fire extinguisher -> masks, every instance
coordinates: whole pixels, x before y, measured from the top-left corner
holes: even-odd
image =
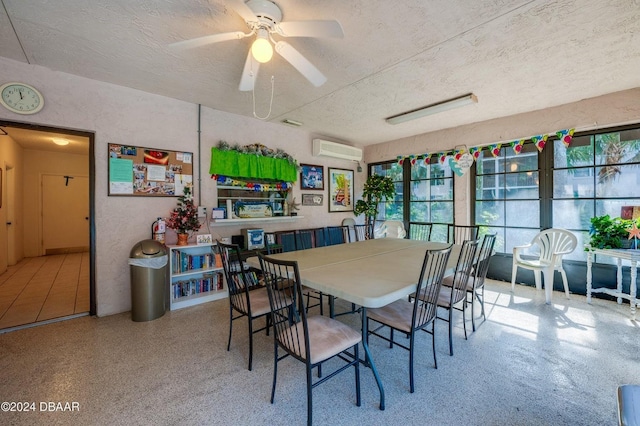
[[[152,225],[152,237],[153,239],[158,241],[163,244],[165,244],[165,240],[166,226],[165,222],[162,218],[158,218]]]

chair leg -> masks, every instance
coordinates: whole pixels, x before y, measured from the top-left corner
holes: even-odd
[[[537,291],[542,289],[541,277],[541,273],[539,270],[535,270],[534,273],[534,279]],[[551,286],[553,286],[553,282],[551,282]],[[546,281],[545,283],[545,287],[547,285]]]
[[[312,426],[312,370],[309,365],[307,368],[307,413],[307,425]]]
[[[274,364],[273,379],[271,397],[270,401],[272,405],[274,402],[275,392],[276,388],[277,372],[278,356],[278,352],[277,343],[274,342]]]
[[[248,315],[247,318],[248,322],[249,336],[249,355],[248,370],[251,371],[252,369],[252,365],[253,343],[253,329],[252,324],[253,322],[251,316]]]
[[[518,266],[517,266],[514,261],[512,268],[511,290],[513,292],[515,288],[515,283]]]
[[[434,368],[437,369],[437,359],[436,354],[435,335],[435,318],[432,322],[432,333],[431,331],[432,337],[432,346],[434,362]]]
[[[410,393],[414,393],[414,338],[415,332],[411,334],[409,350],[409,365],[410,385]]]
[[[358,344],[354,345],[354,359],[356,360],[354,364],[355,371],[356,389],[357,406],[360,407],[361,405],[361,395],[360,380],[360,376],[359,363],[360,365],[359,356],[359,351]]]
[[[390,335],[389,340],[390,340],[389,344],[389,348],[393,348],[393,341],[394,329],[391,327],[389,327],[390,331]]]
[[[570,299],[570,292],[569,290],[567,277],[565,271],[562,269],[559,270],[559,271],[561,275],[563,282],[565,292],[567,299]]]
[[[229,335],[228,340],[227,351],[230,351],[230,346],[232,334],[233,314],[233,309],[230,305],[229,316]]]
[[[466,307],[467,305],[466,300],[466,296],[465,294],[465,298],[463,301],[463,306],[462,310],[463,316],[463,326],[465,338],[465,340],[468,340],[467,336],[466,321]]]
[[[475,293],[476,291],[475,288],[471,294],[471,313],[472,327],[472,331],[475,332],[476,331],[475,320],[474,308],[475,304]]]
[[[449,320],[448,324],[449,328],[448,333],[449,331],[449,340],[450,356],[453,356],[452,337],[452,320],[453,308],[454,307],[450,306],[449,311]]]

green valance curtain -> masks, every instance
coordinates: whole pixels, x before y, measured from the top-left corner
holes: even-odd
[[[285,159],[262,156],[251,154],[244,154],[234,150],[221,150],[217,148],[212,148],[211,162],[209,172],[213,175],[217,175],[254,180],[270,180],[288,182],[296,182],[298,174],[296,165],[291,163]]]

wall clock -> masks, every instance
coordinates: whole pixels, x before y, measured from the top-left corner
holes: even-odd
[[[44,99],[41,93],[36,89],[28,84],[15,82],[10,82],[0,86],[0,104],[11,111],[20,114],[34,114],[40,111],[44,105]]]

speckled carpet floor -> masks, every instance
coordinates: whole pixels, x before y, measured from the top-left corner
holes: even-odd
[[[488,281],[486,296],[487,320],[464,341],[461,313],[455,312],[454,356],[448,356],[447,323],[436,323],[438,370],[433,368],[430,335],[421,335],[416,360],[416,393],[409,394],[408,352],[398,347],[391,349],[381,340],[371,336],[370,345],[387,393],[385,411],[378,409],[379,393],[370,370],[361,368],[362,407],[356,407],[353,372],[345,372],[314,389],[314,425],[613,425],[617,424],[616,389],[619,384],[640,383],[640,323],[630,320],[629,305],[598,299],[588,306],[584,296],[574,295],[568,301],[561,292],[554,292],[553,305],[544,305],[544,292],[520,285],[513,294],[508,283]],[[133,323],[128,313],[101,318],[86,317],[0,334],[0,425],[300,425],[306,422],[304,365],[292,359],[280,363],[275,404],[269,403],[273,366],[271,337],[255,334],[253,371],[247,371],[248,347],[246,323],[235,321],[231,351],[227,353],[228,305],[227,299],[164,314],[156,321]],[[359,316],[347,315],[338,318],[359,329]]]

